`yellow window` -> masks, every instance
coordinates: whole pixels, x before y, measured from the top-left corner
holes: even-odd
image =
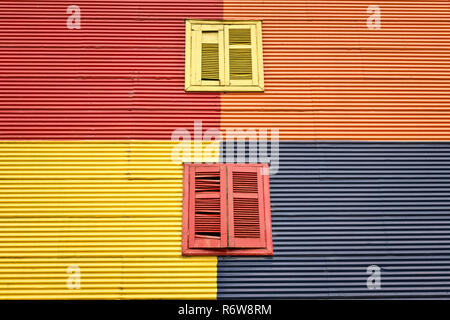
[[[261,21],[223,21],[201,20],[186,20],[186,51],[185,74],[185,91],[264,91],[264,83],[262,49],[262,40]]]

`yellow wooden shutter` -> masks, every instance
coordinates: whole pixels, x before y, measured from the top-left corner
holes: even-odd
[[[259,82],[258,63],[258,42],[256,25],[252,24],[247,25],[244,24],[240,25],[230,25],[226,27],[225,46],[226,53],[225,66],[226,70],[225,75],[227,79],[227,85],[234,86],[245,89],[246,86],[258,86]]]
[[[210,86],[216,86],[223,85],[224,81],[223,66],[223,57],[224,53],[223,42],[223,26],[217,25],[206,25],[194,24],[192,27],[191,46],[192,44],[191,67],[192,72],[191,76],[193,85]]]
[[[193,20],[187,22],[186,47],[186,76],[185,87],[186,91],[263,91],[263,76],[261,30],[261,21],[221,21]]]
[[[202,81],[205,80],[219,81],[219,47],[218,43],[202,43],[201,60],[202,60],[201,69],[201,77]]]

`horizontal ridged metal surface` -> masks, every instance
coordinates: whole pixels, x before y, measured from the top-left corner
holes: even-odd
[[[173,299],[196,298],[212,299],[216,297],[216,257],[195,257],[185,258],[181,256],[182,164],[171,162],[171,154],[174,143],[153,141],[84,142],[69,141],[64,142],[0,142],[0,299],[99,299],[140,298]],[[78,266],[81,272],[81,289],[68,289],[66,282],[68,278],[67,270],[68,266]]]
[[[224,19],[262,19],[265,89],[265,93],[224,94],[221,98],[221,124],[223,128],[233,127],[267,127],[280,128],[281,138],[287,140],[368,140],[410,141],[450,140],[450,3],[446,1],[300,1],[224,0]],[[371,30],[366,27],[366,20],[371,14],[366,12],[369,5],[379,5],[381,12],[381,30]]]
[[[0,1],[0,139],[168,139],[175,128],[181,127],[191,130],[194,120],[203,120],[203,127],[219,127],[219,93],[184,93],[185,19],[222,19],[222,2],[218,0],[130,1],[118,1],[82,0],[74,2],[54,0],[38,1]],[[68,29],[65,22],[70,15],[65,12],[69,5],[78,5],[81,10],[81,29]]]
[[[280,147],[280,171],[270,179],[274,256],[270,258],[244,258],[220,257],[218,263],[218,298],[450,298],[450,143],[316,142],[281,142]],[[366,270],[371,264],[381,267],[381,290],[369,290],[366,285],[367,275]]]

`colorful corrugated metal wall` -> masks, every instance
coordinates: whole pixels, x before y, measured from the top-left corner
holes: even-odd
[[[450,143],[372,142],[281,142],[280,147],[280,171],[270,179],[274,257],[256,258],[219,257],[218,268],[218,298],[424,298],[450,298]],[[367,267],[377,265],[381,270],[381,289],[375,290],[367,288]]]
[[[182,165],[171,162],[171,154],[174,143],[166,141],[105,142],[68,141],[64,142],[0,142],[0,232],[0,299],[56,298],[99,299],[140,298],[211,299],[216,297],[216,257],[194,257],[186,258],[181,256]],[[69,276],[67,267],[78,266],[81,276],[81,289],[69,289],[66,282]],[[217,161],[217,157],[206,159],[205,161]]]
[[[446,1],[296,1],[224,0],[224,19],[263,19],[263,30],[265,93],[224,94],[221,99],[221,127],[280,127],[281,138],[287,140],[432,140],[450,140],[450,3]],[[369,5],[379,5],[381,12],[381,30],[369,30],[365,23],[370,14],[366,12]]]
[[[395,143],[341,143],[336,140],[449,141],[450,2],[446,1],[369,1],[153,0],[118,1],[82,0],[74,2],[54,0],[1,1],[0,6],[0,204],[0,299],[37,298],[206,298],[225,297],[448,297],[449,276],[448,235],[448,143],[399,144]],[[280,128],[282,143],[280,173],[271,178],[275,258],[222,258],[216,275],[216,257],[181,257],[181,164],[171,163],[171,132],[178,127],[191,130],[195,120],[202,120],[203,128],[267,127]],[[265,93],[184,93],[184,19],[263,19]],[[382,266],[382,290],[368,292],[364,285],[368,263]],[[66,29],[67,6],[76,4],[81,8],[81,30]],[[380,5],[382,30],[369,30],[366,25],[368,5]],[[67,289],[69,266],[80,267],[82,289]],[[297,140],[335,140],[324,143],[302,143]]]

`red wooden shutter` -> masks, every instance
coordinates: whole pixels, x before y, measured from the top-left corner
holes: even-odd
[[[225,169],[219,165],[204,165],[198,166],[190,165],[189,180],[190,180],[189,187],[189,248],[222,248],[227,246],[226,213],[226,174]]]
[[[264,199],[263,181],[261,173],[262,166],[252,166],[228,165],[227,169],[228,187],[228,226],[229,230],[228,241],[229,248],[266,248],[265,204]]]

